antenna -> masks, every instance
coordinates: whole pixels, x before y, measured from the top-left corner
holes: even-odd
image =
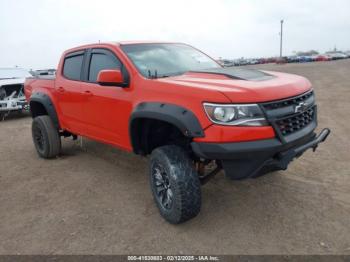
[[[280,57],[282,57],[282,46],[283,32],[283,24],[284,20],[282,20],[280,21],[281,25],[281,27],[280,31],[281,29],[280,34]]]

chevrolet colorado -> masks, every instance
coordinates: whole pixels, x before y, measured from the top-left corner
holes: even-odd
[[[56,76],[40,76],[28,78],[25,83],[25,94],[30,106],[33,119],[32,134],[35,147],[40,157],[53,158],[60,154],[62,137],[84,136],[144,156],[150,155],[149,174],[151,190],[160,213],[168,222],[176,224],[191,219],[199,213],[201,205],[201,185],[223,169],[227,177],[234,179],[252,178],[277,170],[285,170],[290,162],[310,148],[315,150],[318,144],[326,140],[331,130],[325,128],[317,135],[314,131],[317,124],[317,109],[314,92],[309,81],[302,77],[284,73],[263,71],[251,69],[223,68],[215,60],[189,45],[178,43],[132,42],[94,44],[77,47],[64,52],[59,63]]]

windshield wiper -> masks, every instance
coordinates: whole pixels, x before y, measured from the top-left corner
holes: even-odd
[[[152,74],[151,70],[148,70],[148,78],[153,79],[157,79],[158,77],[157,70],[154,70],[154,73]]]
[[[170,75],[162,75],[158,76],[158,78],[166,78],[172,76]]]
[[[184,71],[173,73],[158,75],[157,69],[156,71],[155,69],[153,74],[151,70],[148,70],[148,78],[151,79],[165,78],[174,76],[178,76],[183,74],[187,72],[189,71]]]

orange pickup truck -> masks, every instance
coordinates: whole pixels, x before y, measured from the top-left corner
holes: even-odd
[[[308,149],[315,149],[330,133],[330,129],[324,129],[317,135],[314,131],[317,124],[317,109],[314,92],[309,81],[302,77],[283,73],[241,68],[224,68],[207,55],[191,46],[180,43],[134,42],[87,44],[68,50],[63,54],[55,76],[40,76],[26,79],[25,92],[33,116],[32,134],[35,147],[40,157],[53,158],[59,155],[61,150],[61,137],[71,137],[84,136],[144,156],[150,155],[149,175],[152,193],[161,215],[169,222],[176,224],[191,219],[199,213],[201,205],[201,185],[223,169],[226,176],[232,179],[252,178],[277,170],[285,170],[290,162],[301,155]]]

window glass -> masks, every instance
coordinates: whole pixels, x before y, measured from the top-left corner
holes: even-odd
[[[93,53],[91,59],[89,71],[89,75],[88,80],[91,82],[96,82],[97,80],[98,73],[102,70],[109,69],[119,69],[121,68],[121,64],[119,60],[113,55],[109,55],[102,53]]]
[[[63,75],[69,79],[76,80],[80,80],[81,69],[83,61],[83,55],[77,55],[75,56],[67,57],[64,62]]]
[[[220,68],[220,65],[203,53],[192,47],[184,44],[132,44],[128,45],[122,45],[121,47],[123,50],[132,61],[143,76],[148,77],[157,74],[158,77],[164,77],[178,75],[182,74],[188,71],[195,71],[214,68]]]

